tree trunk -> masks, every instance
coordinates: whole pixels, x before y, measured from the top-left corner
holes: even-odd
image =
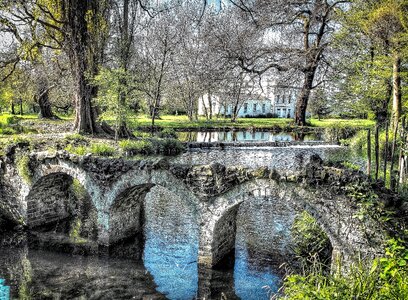
[[[305,126],[306,124],[306,111],[311,91],[313,87],[313,83],[315,75],[316,68],[315,67],[311,67],[306,73],[305,71],[305,76],[304,81],[301,92],[298,98],[296,106],[295,119],[295,121],[296,125],[301,126]]]
[[[392,122],[394,128],[398,122],[401,115],[401,78],[400,73],[401,63],[401,59],[398,53],[396,53],[395,55],[394,53],[393,68],[393,97],[392,118]]]
[[[75,117],[74,130],[79,133],[94,134],[98,132],[96,124],[97,111],[92,106],[92,101],[97,93],[97,87],[93,85],[91,81],[97,73],[97,69],[102,50],[98,46],[99,29],[97,19],[101,17],[99,9],[99,2],[93,1],[67,1],[65,8],[67,24],[65,25],[68,39],[66,43],[67,50],[70,61],[74,83],[75,105],[76,112]]]
[[[208,98],[209,110],[209,119],[212,120],[213,116],[213,112],[212,103],[211,94],[209,90],[208,94]]]
[[[128,82],[126,76],[128,70],[130,46],[129,25],[129,0],[123,0],[123,22],[121,32],[121,36],[120,63],[122,70],[124,73],[119,80],[119,86],[121,87],[121,91],[119,93],[119,105],[122,109],[126,107],[127,94],[128,86]],[[133,133],[127,128],[127,123],[126,116],[119,116],[120,120],[118,125],[115,131],[115,139],[122,138],[128,138],[133,137]]]
[[[19,99],[20,109],[20,115],[23,115],[24,114],[23,109],[23,100],[21,99]]]
[[[378,126],[383,127],[386,125],[388,116],[388,106],[392,95],[392,91],[393,87],[392,86],[391,79],[386,79],[385,82],[386,90],[386,94],[384,99],[381,104],[382,104],[380,108],[377,107],[375,111],[375,116]]]
[[[48,83],[45,81],[41,80],[38,87],[38,103],[40,110],[40,115],[39,113],[40,118],[44,118],[51,119],[55,118],[55,117],[52,111],[51,104],[49,100],[49,90]]]
[[[12,100],[11,103],[11,114],[14,115],[15,115],[15,107],[14,100]]]

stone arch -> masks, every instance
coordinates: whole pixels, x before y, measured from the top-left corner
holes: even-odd
[[[140,186],[146,184],[155,185],[159,185],[164,187],[176,193],[176,194],[180,194],[186,197],[198,205],[199,199],[194,195],[183,181],[175,177],[172,173],[167,170],[161,170],[135,169],[137,170],[132,170],[120,176],[118,180],[111,186],[106,191],[106,196],[107,206],[110,207],[121,193],[126,190],[135,186]]]
[[[68,252],[80,251],[82,253],[93,253],[97,251],[98,227],[98,212],[92,200],[85,187],[77,180],[67,173],[61,172],[45,172],[43,176],[35,179],[26,198],[27,206],[27,223],[33,239],[33,243],[53,248],[59,247],[61,251]],[[53,171],[58,171],[54,167]]]
[[[133,257],[140,259],[143,253],[145,237],[143,231],[145,198],[152,188],[162,188],[195,204],[199,203],[194,195],[180,180],[176,178],[169,172],[165,170],[142,170],[132,170],[122,175],[107,192],[106,201],[109,208],[109,237],[110,253],[113,255]]]
[[[68,160],[63,160],[55,158],[50,158],[42,161],[39,161],[37,167],[34,172],[31,182],[31,186],[35,185],[37,181],[41,180],[45,176],[56,173],[66,174],[75,179],[91,194],[96,185],[92,181],[87,172],[75,164]]]
[[[376,252],[377,247],[366,235],[363,224],[354,218],[356,211],[345,196],[331,196],[323,192],[311,190],[294,183],[287,183],[264,179],[257,179],[237,186],[214,200],[209,209],[202,209],[200,236],[199,263],[208,267],[214,267],[230,252],[235,244],[236,224],[236,217],[238,209],[243,202],[249,201],[254,197],[267,197],[272,196],[285,203],[298,212],[306,210],[314,217],[322,229],[328,236],[333,249],[333,259],[340,255],[346,262],[355,254],[371,255]]]
[[[146,194],[149,192],[153,185],[149,184],[140,184],[126,189],[118,195],[110,207],[109,216],[109,251],[111,256],[132,257],[132,258],[141,259],[144,247],[144,236],[143,232],[144,218],[144,205]]]

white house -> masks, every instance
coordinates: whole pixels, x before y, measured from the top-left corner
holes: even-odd
[[[244,95],[239,107],[238,117],[267,116],[269,115],[281,118],[293,118],[294,116],[296,101],[300,89],[295,87],[279,85],[276,85],[274,81],[262,81],[260,85],[264,86],[246,96]],[[198,105],[198,115],[206,115],[211,107],[212,115],[231,115],[233,112],[233,105],[224,100],[221,95],[211,95],[205,94],[200,97]]]

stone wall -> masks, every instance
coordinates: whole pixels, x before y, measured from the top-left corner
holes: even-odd
[[[75,208],[74,205],[75,204],[74,199],[69,192],[69,188],[72,183],[72,178],[66,174],[60,173],[50,175],[46,176],[37,182],[31,190],[27,198],[27,224],[32,229],[38,227],[46,226],[50,224],[54,224],[58,227],[57,223],[61,223],[72,215]]]
[[[154,158],[143,160],[133,160],[100,158],[87,156],[81,157],[63,152],[51,153],[34,153],[30,155],[30,165],[32,169],[32,183],[23,184],[12,159],[3,160],[1,179],[3,187],[12,187],[8,199],[15,199],[17,210],[24,212],[28,202],[30,203],[28,213],[32,229],[44,218],[52,220],[53,213],[47,203],[66,203],[58,198],[68,196],[64,178],[69,180],[76,179],[85,189],[97,213],[98,233],[98,243],[106,246],[140,235],[143,222],[143,203],[148,187],[154,186],[155,193],[161,193],[177,200],[171,208],[177,210],[182,203],[187,203],[196,209],[196,224],[200,232],[199,251],[198,259],[201,264],[212,267],[218,263],[234,246],[236,230],[236,217],[240,204],[264,197],[266,202],[272,199],[297,212],[307,210],[314,216],[329,237],[335,252],[348,259],[360,252],[368,256],[378,255],[381,250],[384,233],[369,216],[363,220],[355,218],[358,208],[355,202],[345,195],[344,186],[355,180],[367,180],[360,174],[351,175],[339,169],[324,167],[316,152],[324,153],[327,149],[283,148],[285,149],[248,150],[248,152],[230,152],[210,151],[199,155],[181,156],[175,159]],[[56,215],[64,216],[69,211],[65,205],[53,205]],[[213,158],[219,162],[207,165],[208,160]],[[276,230],[277,240],[281,238]],[[243,157],[248,160],[246,166]],[[280,214],[284,219],[287,214]],[[6,208],[11,215],[11,209]]]

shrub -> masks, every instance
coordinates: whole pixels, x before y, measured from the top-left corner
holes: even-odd
[[[408,250],[401,240],[392,239],[389,242],[383,258],[374,260],[370,263],[360,261],[352,266],[347,272],[333,272],[327,275],[317,268],[311,272],[304,274],[299,274],[286,276],[283,287],[283,295],[276,295],[275,298],[282,299],[333,299],[337,300],[350,299],[408,299]]]
[[[65,138],[64,139],[69,142],[78,143],[82,143],[87,141],[87,139],[83,136],[77,133],[76,134],[72,134],[65,136]]]
[[[123,152],[127,154],[127,155],[144,154],[146,155],[154,153],[153,145],[150,141],[144,140],[130,141],[132,140],[124,140],[118,143]]]
[[[80,155],[85,155],[88,151],[88,149],[84,146],[75,146],[70,144],[63,150],[65,150],[73,154]]]
[[[161,138],[168,138],[177,139],[178,137],[178,136],[174,129],[170,128],[166,128],[159,132],[158,137]]]
[[[12,135],[17,133],[18,132],[14,129],[9,127],[5,127],[7,128],[0,129],[0,133],[4,135]]]
[[[6,118],[5,123],[5,124],[9,125],[13,125],[18,124],[19,120],[19,118],[15,116],[10,116]]]
[[[171,155],[175,155],[179,154],[184,151],[184,147],[183,143],[176,139],[156,139],[152,140],[155,150],[156,153],[158,154]]]
[[[303,268],[310,268],[313,263],[318,262],[322,264],[322,266],[329,266],[330,264],[332,247],[328,237],[324,231],[320,227],[316,220],[306,211],[304,211],[296,217],[291,230],[291,234],[295,245],[293,249],[299,260],[299,261]]]
[[[91,145],[91,152],[94,154],[102,156],[112,156],[114,155],[116,151],[115,148],[109,145],[100,143],[96,143]]]

